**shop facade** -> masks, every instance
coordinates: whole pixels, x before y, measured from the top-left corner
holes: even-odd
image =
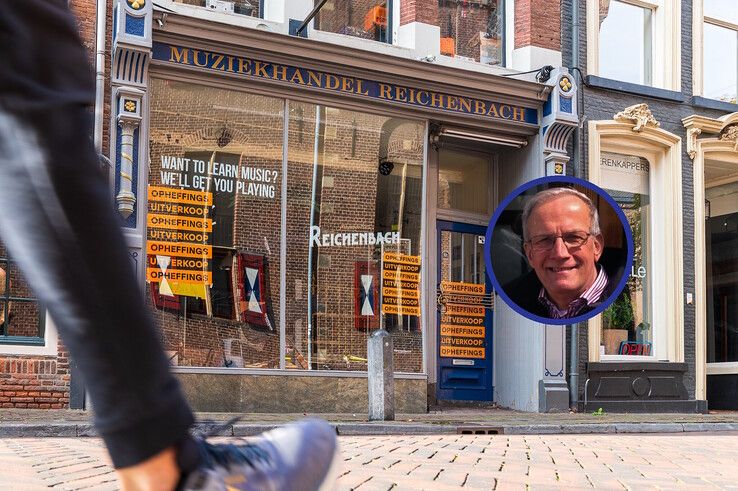
[[[545,84],[462,70],[195,17],[183,12],[118,1],[113,54],[112,185],[135,267],[171,363],[196,410],[275,412],[362,412],[366,410],[367,337],[382,327],[393,337],[397,412],[421,412],[446,401],[499,402],[532,411],[567,408],[563,328],[535,326],[495,300],[484,270],[484,233],[496,203],[519,184],[550,172],[565,173],[567,139],[577,121],[572,99],[576,91],[566,71],[559,71]],[[522,358],[510,349],[517,344],[530,346]]]
[[[707,0],[672,2],[588,1],[562,3],[562,27],[572,41],[564,48],[564,63],[586,69],[583,88],[582,115],[587,122],[578,145],[582,163],[580,175],[611,192],[631,223],[635,248],[633,267],[625,291],[612,307],[580,329],[572,351],[579,374],[578,406],[586,410],[645,412],[705,412],[708,408],[736,409],[735,337],[736,239],[735,213],[738,209],[735,162],[736,78],[730,66],[720,66],[717,40],[726,33],[725,49],[735,51],[736,15],[724,4]],[[569,9],[579,9],[573,20]]]

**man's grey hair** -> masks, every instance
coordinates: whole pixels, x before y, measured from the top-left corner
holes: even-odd
[[[523,241],[528,241],[529,239],[527,227],[527,223],[530,216],[537,207],[558,197],[568,195],[577,197],[587,204],[589,209],[590,223],[591,224],[589,232],[595,236],[601,234],[598,211],[588,196],[577,190],[569,187],[557,187],[540,191],[527,201],[524,207],[522,218]]]

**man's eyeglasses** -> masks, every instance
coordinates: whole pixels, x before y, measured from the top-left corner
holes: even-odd
[[[585,244],[592,234],[581,231],[575,231],[557,235],[552,234],[550,235],[536,235],[527,241],[536,252],[546,252],[551,250],[554,246],[558,238],[562,239],[567,249],[578,248]]]

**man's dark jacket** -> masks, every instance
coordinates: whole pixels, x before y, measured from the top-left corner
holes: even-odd
[[[539,317],[550,318],[550,315],[547,306],[540,302],[538,298],[542,285],[535,272],[532,270],[502,288],[509,298],[524,310]],[[606,300],[610,297],[615,290],[622,276],[622,267],[619,274],[614,274],[605,267],[605,272],[608,277],[608,283],[605,289],[597,300],[591,304],[584,307],[577,314],[577,316],[585,314],[597,308]]]

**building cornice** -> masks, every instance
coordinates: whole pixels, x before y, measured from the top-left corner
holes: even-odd
[[[451,93],[498,100],[506,103],[533,106],[542,106],[551,90],[547,85],[493,74],[471,71],[340,45],[280,34],[263,30],[210,21],[174,13],[158,13],[159,17],[164,16],[161,23],[154,23],[153,35],[156,40],[174,43],[185,43],[194,47],[232,54],[244,54],[270,61],[330,72],[338,70],[345,74]]]

